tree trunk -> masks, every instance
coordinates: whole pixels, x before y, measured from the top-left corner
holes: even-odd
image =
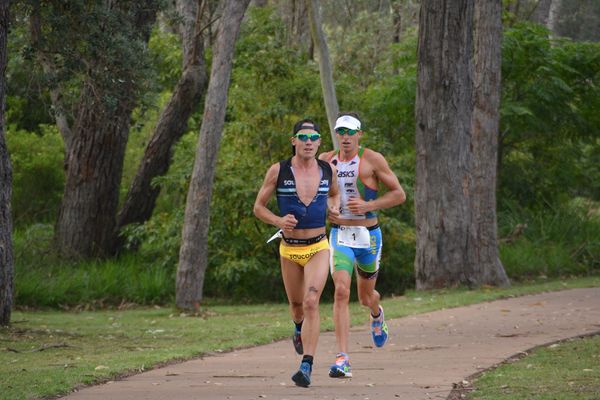
[[[12,186],[12,170],[7,146],[5,140],[5,118],[4,114],[5,106],[7,51],[7,41],[9,22],[9,0],[0,0],[0,326],[5,326],[10,323],[13,300],[13,290],[14,268],[13,263],[12,240],[11,196]]]
[[[103,63],[104,60],[93,60],[86,71],[75,120],[70,145],[66,152],[66,164],[67,168],[64,192],[55,231],[55,240],[59,250],[64,257],[74,259],[105,257],[111,254],[114,247],[116,219],[122,170],[132,111],[135,105],[135,93],[138,84],[134,78],[134,71],[116,69],[118,76],[113,76],[112,80],[106,77],[113,74],[112,65]],[[137,4],[138,9],[132,16],[138,40],[147,41],[157,13],[157,5],[151,0]]]
[[[184,309],[198,309],[202,297],[204,276],[208,263],[208,231],[210,220],[210,207],[217,156],[223,131],[228,90],[230,81],[235,45],[244,13],[250,0],[226,0],[214,45],[210,80],[205,102],[203,119],[186,205],[183,230],[176,281],[176,305]]]
[[[553,0],[538,0],[534,11],[532,15],[531,20],[547,27],[549,18],[550,10]]]
[[[402,20],[402,15],[399,4],[394,4],[393,9],[393,43],[400,43],[401,37],[401,32],[403,31]]]
[[[547,24],[546,25],[549,31],[551,31],[555,36],[557,31],[557,26],[558,12],[562,3],[562,0],[552,0],[549,8]]]
[[[417,159],[415,200],[417,241],[415,264],[417,289],[439,288],[463,284],[472,287],[484,284],[507,284],[501,281],[489,282],[487,276],[503,276],[498,272],[489,268],[503,268],[497,259],[495,213],[489,213],[489,207],[495,208],[495,195],[487,192],[494,191],[495,171],[491,180],[486,175],[489,164],[494,166],[495,155],[488,161],[476,153],[484,150],[489,154],[496,150],[496,144],[486,142],[497,136],[497,98],[486,104],[486,93],[497,97],[500,93],[491,93],[499,84],[499,71],[486,75],[485,68],[499,68],[499,59],[492,61],[480,54],[492,37],[477,42],[478,53],[474,53],[474,5],[470,0],[424,0],[421,4],[418,57],[418,81],[416,105],[416,143]],[[491,23],[495,26],[489,30],[496,32],[496,22],[479,18],[478,25]],[[486,77],[494,80],[485,89],[478,87]],[[472,63],[474,54],[482,58]],[[483,229],[482,225],[490,223],[494,226]],[[500,55],[493,50],[494,57]]]
[[[59,249],[65,257],[73,259],[108,256],[113,245],[115,222],[122,169],[130,122],[130,115],[134,105],[133,100],[121,99],[115,110],[109,109],[91,82],[86,82],[81,95],[79,111],[74,128],[74,136],[67,154],[66,163],[68,167],[64,192],[55,233]],[[125,85],[123,93],[132,91],[131,85]]]
[[[400,43],[403,35],[408,29],[417,25],[418,21],[419,6],[417,1],[413,0],[394,0],[390,2],[393,22],[393,43]]]
[[[322,29],[319,8],[319,2],[316,0],[306,0],[306,4],[308,11],[310,23],[310,27],[314,45],[319,55],[319,66],[321,83],[326,111],[333,145],[336,151],[339,147],[334,129],[337,116],[339,112],[339,108],[336,95],[332,69],[330,61],[328,48],[323,30]]]
[[[468,253],[471,259],[467,266],[466,275],[471,278],[475,286],[487,285],[508,286],[509,281],[499,257],[497,233],[496,199],[497,163],[499,128],[499,116],[501,85],[501,73],[502,7],[501,0],[480,0],[475,3],[474,83],[473,91],[474,103],[472,125],[472,148],[474,163],[473,174],[472,204],[473,224],[469,229],[473,234],[476,243]]]
[[[287,28],[287,45],[289,48],[298,49],[299,52],[305,52],[312,57],[312,41],[309,24],[308,12],[305,0],[293,0],[286,2],[279,2],[279,12]]]
[[[118,218],[117,228],[118,232],[125,226],[132,223],[143,223],[151,217],[160,189],[152,185],[152,181],[155,177],[164,175],[168,171],[171,161],[174,146],[186,131],[191,114],[200,104],[206,83],[206,68],[204,58],[204,49],[203,38],[201,30],[202,10],[204,2],[199,7],[195,0],[178,0],[178,8],[183,19],[182,34],[184,53],[184,63],[182,75],[179,80],[169,101],[160,116],[152,137],[147,147]],[[117,240],[116,252],[120,250],[123,244],[123,240]]]

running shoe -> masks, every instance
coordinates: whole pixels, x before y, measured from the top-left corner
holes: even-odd
[[[302,362],[298,371],[292,376],[292,380],[294,381],[297,386],[305,387],[309,386],[311,382],[311,378],[312,366],[307,362]]]
[[[302,355],[303,353],[303,347],[301,335],[301,331],[294,330],[293,339],[293,345],[295,350],[297,354]]]
[[[329,372],[329,376],[333,378],[348,378],[352,377],[351,368],[347,354],[343,353],[339,353],[336,357],[335,363],[330,368]]]
[[[374,343],[376,347],[382,347],[386,343],[388,336],[388,328],[386,323],[384,319],[384,312],[382,306],[379,306],[380,316],[377,320],[374,320],[372,316],[370,317],[372,338]]]

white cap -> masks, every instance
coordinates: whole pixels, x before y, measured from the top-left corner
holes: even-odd
[[[361,128],[361,122],[356,118],[352,116],[348,115],[343,115],[336,120],[336,122],[334,130],[335,130],[341,127],[346,128],[348,128],[354,130],[360,130]]]

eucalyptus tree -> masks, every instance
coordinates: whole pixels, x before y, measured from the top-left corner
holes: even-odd
[[[11,193],[12,183],[12,173],[10,160],[5,138],[5,101],[7,54],[7,39],[9,23],[9,0],[0,0],[0,326],[4,326],[10,323],[13,299],[13,283],[14,273],[12,243]]]
[[[508,285],[509,281],[499,259],[497,243],[495,191],[500,81],[501,5],[500,0],[423,0],[421,5],[418,52],[418,76],[416,106],[416,191],[415,195],[416,223],[416,244],[415,271],[417,288],[421,289],[461,285],[472,287],[483,285]]]
[[[216,37],[213,47],[213,54],[210,78],[205,101],[202,123],[186,204],[183,231],[176,280],[176,305],[184,309],[197,309],[202,298],[204,277],[208,262],[208,234],[210,219],[210,208],[217,156],[223,132],[228,93],[232,69],[235,46],[244,14],[250,0],[224,0],[221,17],[218,24]]]
[[[47,61],[46,69],[53,71],[57,81],[56,89],[61,90],[53,99],[67,98],[69,91],[75,91],[77,98],[67,116],[69,138],[65,138],[65,166],[66,182],[55,230],[55,241],[60,252],[69,258],[85,258],[108,255],[113,247],[121,176],[132,111],[136,105],[140,91],[143,87],[146,68],[147,43],[162,0],[136,0],[91,2],[80,0],[66,2],[33,0],[29,3],[33,47],[39,58]]]
[[[339,106],[337,100],[333,75],[327,42],[322,28],[319,7],[319,0],[306,0],[306,6],[308,10],[312,38],[319,57],[318,61],[320,71],[321,85],[323,93],[323,97],[333,145],[336,151],[339,147],[334,129],[335,123],[339,110]]]
[[[152,136],[147,146],[122,208],[118,216],[117,231],[130,223],[142,223],[148,220],[152,214],[158,196],[160,192],[160,186],[152,186],[152,181],[155,177],[165,175],[170,165],[174,146],[187,129],[189,119],[192,113],[199,108],[206,85],[207,77],[204,55],[204,44],[205,28],[210,25],[212,16],[208,9],[209,0],[177,0],[176,4],[180,20],[180,31],[183,47],[183,66],[181,75],[166,106],[162,111]],[[123,243],[119,239],[117,247]]]

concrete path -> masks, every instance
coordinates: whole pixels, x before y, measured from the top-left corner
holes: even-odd
[[[435,312],[388,321],[391,337],[382,349],[373,348],[367,326],[352,328],[350,357],[354,377],[350,379],[333,379],[328,377],[328,368],[335,358],[335,341],[333,332],[321,334],[312,377],[312,385],[308,388],[295,387],[290,378],[299,365],[300,357],[295,354],[290,340],[223,354],[217,354],[135,375],[123,380],[83,389],[66,397],[70,400],[97,399],[158,399],[163,400],[196,399],[200,400],[227,399],[236,400],[245,399],[327,399],[336,400],[351,399],[372,400],[397,399],[415,400],[424,399],[446,399],[454,383],[532,347],[579,335],[600,331],[600,288],[568,290],[514,298]]]

